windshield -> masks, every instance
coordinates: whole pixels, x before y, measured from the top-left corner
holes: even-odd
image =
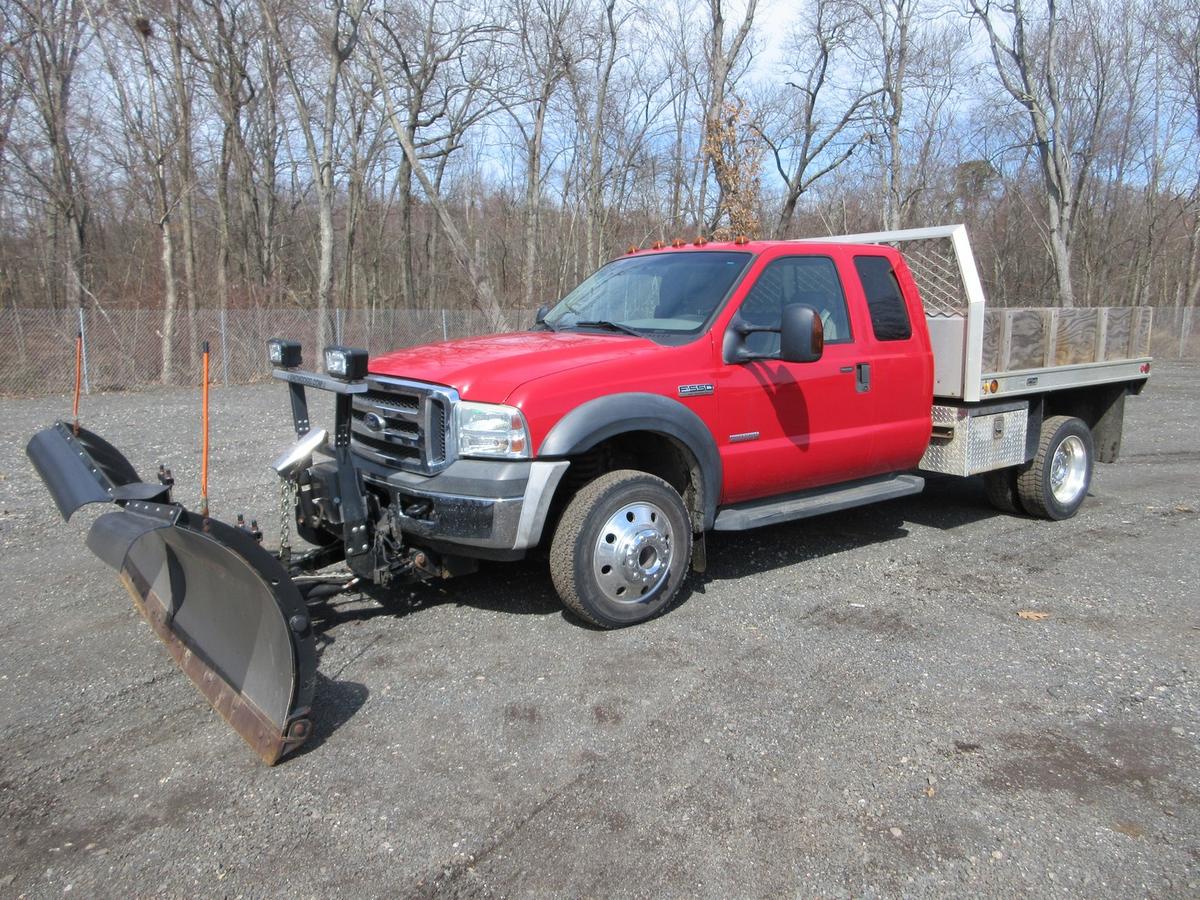
[[[697,333],[724,299],[751,258],[751,254],[743,252],[695,251],[625,257],[612,262],[597,271],[561,300],[545,317],[546,324],[556,330],[593,327],[619,332],[650,332],[664,335]]]

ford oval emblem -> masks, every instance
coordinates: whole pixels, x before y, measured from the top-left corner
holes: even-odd
[[[376,432],[380,432],[384,430],[386,424],[384,419],[376,413],[367,413],[364,417],[364,424],[369,431]]]

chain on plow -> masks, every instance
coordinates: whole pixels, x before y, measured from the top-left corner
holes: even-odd
[[[281,563],[286,567],[290,562],[292,551],[290,543],[290,525],[295,505],[295,482],[291,479],[281,477],[279,493],[279,548],[278,553]]]

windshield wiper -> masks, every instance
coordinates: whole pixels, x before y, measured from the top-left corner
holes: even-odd
[[[584,327],[599,328],[627,334],[638,337],[644,336],[641,332],[627,325],[609,320],[579,320],[571,324],[572,328]]]

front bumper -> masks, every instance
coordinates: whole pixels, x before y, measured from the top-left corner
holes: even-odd
[[[473,551],[484,551],[486,555],[518,555],[539,544],[555,490],[570,462],[566,461],[500,461],[459,459],[434,476],[389,468],[355,455],[354,463],[368,492],[381,492],[395,512],[404,536],[415,543],[427,543],[471,556]],[[323,481],[333,478],[333,465],[316,467],[325,471],[313,473]]]

